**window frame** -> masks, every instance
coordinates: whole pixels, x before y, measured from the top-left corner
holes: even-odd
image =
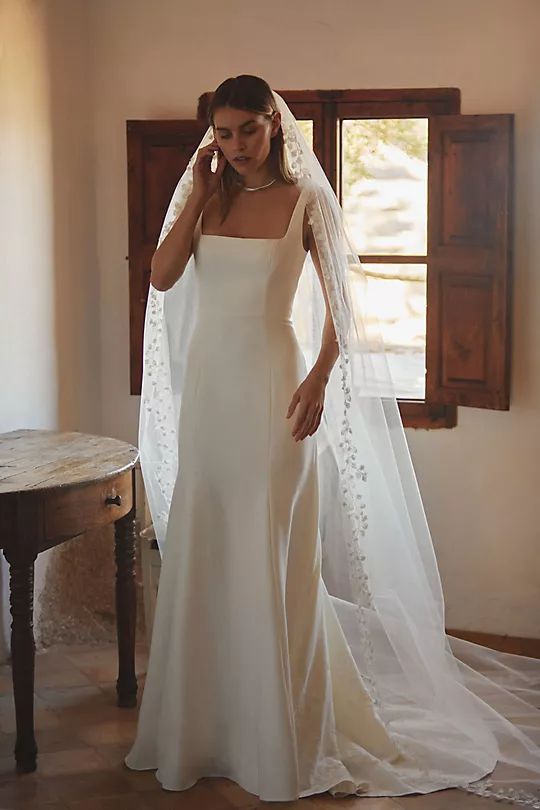
[[[313,119],[314,150],[337,196],[341,200],[341,190],[338,175],[338,152],[341,142],[336,135],[342,119],[399,118],[423,117],[429,119],[436,115],[452,115],[461,113],[461,93],[459,88],[421,88],[417,89],[330,90],[279,91],[297,119]],[[429,429],[455,427],[457,423],[457,406],[453,404],[440,405],[423,400],[397,399],[404,427]],[[427,277],[429,284],[429,258],[425,256],[404,256],[397,257],[400,261],[426,263]],[[359,260],[364,263],[386,260],[386,256],[360,255]],[[429,361],[430,352],[426,341],[426,366]]]

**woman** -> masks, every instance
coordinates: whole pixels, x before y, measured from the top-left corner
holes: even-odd
[[[363,273],[345,229],[340,205],[285,102],[260,77],[242,76],[224,81],[212,96],[208,130],[174,192],[154,258],[146,320],[140,439],[142,471],[163,559],[147,676],[135,742],[125,761],[131,769],[153,768],[165,789],[185,790],[203,776],[227,776],[264,800],[289,800],[329,790],[334,795],[388,796],[458,787],[487,795],[497,783],[510,801],[528,801],[532,794],[511,795],[511,765],[528,769],[518,787],[536,787],[540,770],[539,741],[523,733],[526,722],[539,719],[524,688],[539,673],[540,665],[451,640],[444,633],[444,606],[433,549],[381,347],[368,341],[358,288]],[[498,669],[490,680],[459,660],[470,650]],[[509,671],[521,677],[519,698],[498,674]]]

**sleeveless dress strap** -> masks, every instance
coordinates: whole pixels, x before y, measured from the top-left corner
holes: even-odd
[[[298,240],[298,230],[299,232],[299,245],[306,253],[303,241],[303,227],[304,213],[307,201],[307,186],[304,186],[301,190],[293,211],[287,231],[283,240],[283,242],[293,239],[293,233],[294,235],[294,241]]]

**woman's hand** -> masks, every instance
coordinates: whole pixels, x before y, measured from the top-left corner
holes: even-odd
[[[324,407],[324,401],[326,385],[326,380],[321,376],[310,372],[294,393],[287,412],[287,420],[291,417],[298,405],[297,413],[292,432],[295,441],[301,440],[316,432],[320,423]]]
[[[212,142],[203,147],[198,150],[197,157],[193,169],[193,194],[201,198],[206,202],[215,192],[218,189],[222,173],[225,168],[227,161],[217,144],[216,138]],[[218,152],[218,160],[216,171],[212,173],[211,166],[213,156],[216,151]]]

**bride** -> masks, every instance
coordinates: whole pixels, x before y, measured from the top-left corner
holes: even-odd
[[[435,555],[382,347],[366,324],[363,270],[345,227],[343,213],[329,182],[283,99],[260,77],[241,75],[221,83],[209,107],[209,127],[180,180],[171,200],[154,257],[146,316],[139,442],[144,483],[163,561],[148,666],[136,738],[124,762],[130,769],[153,769],[165,790],[185,790],[203,776],[225,776],[266,801],[284,801],[327,791],[334,795],[397,796],[455,787],[521,805],[540,807],[540,712],[537,706],[540,663],[445,636],[443,599]]]

